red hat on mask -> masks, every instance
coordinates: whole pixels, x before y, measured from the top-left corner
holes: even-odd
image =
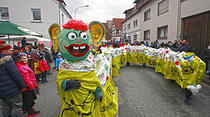
[[[87,31],[88,29],[88,25],[83,22],[79,20],[77,20],[71,19],[71,20],[67,22],[67,23],[62,26],[64,28],[69,29],[73,29],[77,31],[79,30],[82,31]]]
[[[3,44],[3,43],[0,39],[0,52],[4,50],[7,50],[13,48],[9,45],[7,45]]]

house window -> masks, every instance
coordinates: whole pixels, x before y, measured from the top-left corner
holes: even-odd
[[[118,29],[118,34],[121,35],[121,31],[119,30]]]
[[[137,25],[137,20],[135,20],[136,21],[133,21],[134,26],[135,28],[138,24]]]
[[[130,28],[130,24],[127,25],[128,31]]]
[[[144,12],[144,21],[150,20],[151,18],[151,9],[148,9],[148,10]]]
[[[138,25],[138,21],[136,19],[136,27]]]
[[[6,7],[0,7],[0,20],[9,20],[9,15],[8,8]]]
[[[164,27],[160,27],[159,26],[158,31],[157,35],[158,34],[157,38],[158,36],[158,39],[167,39],[168,33],[168,26],[162,26]]]
[[[144,40],[150,40],[150,30],[146,30],[148,31],[144,31]]]
[[[134,41],[137,41],[137,35],[136,33],[133,37]]]
[[[41,19],[41,10],[39,9],[30,9],[32,10],[33,18],[34,21],[40,21]]]
[[[158,15],[160,15],[165,13],[169,11],[169,0],[164,0],[159,3],[158,4]]]

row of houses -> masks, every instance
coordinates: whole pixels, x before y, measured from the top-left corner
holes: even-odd
[[[151,42],[157,40],[161,43],[170,41],[184,39],[188,40],[190,44],[194,46],[198,53],[203,53],[203,49],[207,47],[210,42],[210,29],[207,27],[210,27],[210,0],[201,0],[203,1],[195,0],[134,0],[134,6],[131,8],[124,11],[125,18],[114,18],[104,23],[107,31],[105,38],[107,40],[119,41],[128,40],[132,42],[137,41],[147,41]],[[9,21],[16,24],[23,26],[43,35],[44,38],[49,38],[48,29],[51,24],[56,23],[62,25],[72,18],[66,9],[67,5],[64,0],[11,0],[0,0],[0,21]]]
[[[117,23],[115,20],[118,18],[113,18],[112,22],[112,26],[108,29],[110,34],[106,34],[112,36],[105,39],[111,39],[115,41],[130,40],[131,42],[140,41],[147,41],[152,42],[158,40],[159,43],[177,40],[181,40],[186,39],[196,50],[196,52],[202,59],[204,55],[203,51],[210,43],[210,0],[201,0],[203,1],[195,0],[135,0],[132,8],[125,10],[124,15],[125,13],[125,19],[118,19]],[[119,22],[121,22],[122,26],[118,26]]]

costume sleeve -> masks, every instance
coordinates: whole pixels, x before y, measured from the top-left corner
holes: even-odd
[[[64,91],[71,91],[73,89],[69,88],[71,89],[66,89],[66,84],[68,80],[64,80],[61,82],[61,86]]]
[[[101,89],[97,86],[95,93],[96,98],[102,97]]]

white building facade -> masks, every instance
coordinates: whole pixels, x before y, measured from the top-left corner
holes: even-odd
[[[50,26],[51,25],[55,23],[62,25],[72,18],[71,17],[67,10],[65,9],[66,3],[62,0],[1,0],[0,3],[0,21],[9,21],[18,25],[20,25],[31,30],[40,34],[43,35],[43,38],[49,38],[49,35],[48,30]]]
[[[140,36],[140,29],[141,31],[140,27],[141,29],[140,24],[140,20],[141,18],[140,13],[138,13],[134,15],[127,20],[123,22],[122,26],[123,30],[123,34],[125,39],[130,41],[132,42],[137,41],[141,41]]]
[[[178,16],[178,6],[179,0],[135,0],[134,3],[136,4],[133,9],[138,9],[136,10],[132,10],[136,12],[134,13],[129,13],[132,14],[131,17],[126,17],[123,26],[125,29],[124,33],[126,36],[126,38],[132,42],[136,40],[136,36],[134,35],[137,35],[137,41],[147,41],[152,42],[158,39],[159,43],[164,42],[172,41],[178,39],[180,35],[177,32],[178,23],[180,20]],[[137,20],[137,25],[138,26],[134,27],[134,21]],[[130,24],[130,28],[129,30],[129,25],[127,24]]]

